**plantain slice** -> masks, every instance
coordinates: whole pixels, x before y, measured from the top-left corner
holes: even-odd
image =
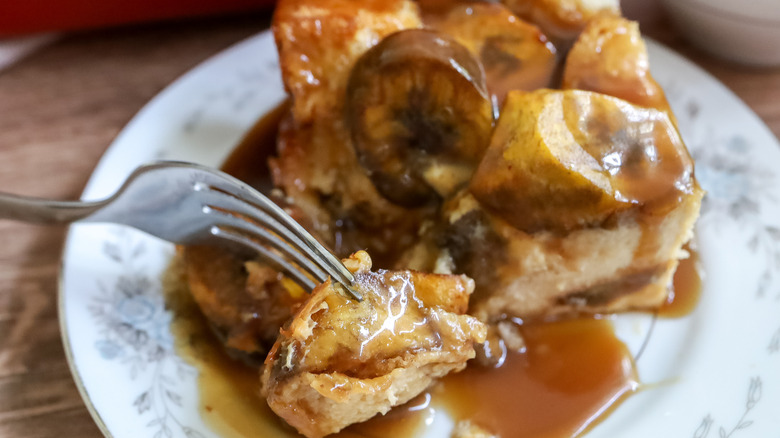
[[[545,230],[564,233],[576,229],[602,225],[617,213],[636,207],[647,213],[662,214],[677,204],[682,196],[695,190],[692,161],[675,127],[666,112],[635,106],[625,101],[601,94],[576,90],[540,90],[532,93],[514,91],[509,93],[489,147],[470,184],[470,190],[480,203],[520,230],[529,233]]]
[[[650,74],[646,47],[640,35],[638,23],[610,14],[601,14],[590,21],[569,52],[564,70],[562,88],[595,91],[623,99],[638,105],[671,112],[663,90]]]
[[[502,104],[507,92],[511,90],[524,90],[529,91],[550,86],[556,66],[556,50],[537,27],[521,20],[500,4],[488,3],[469,3],[453,7],[443,20],[433,25],[439,30],[452,36],[479,58],[485,71],[487,86],[498,108]]]
[[[427,30],[403,30],[387,37],[360,58],[353,69],[347,87],[346,115],[357,156],[379,192],[393,203],[409,207],[422,205],[450,195],[467,183],[489,140],[493,122],[493,109],[487,91],[482,67],[466,48],[444,34]]]

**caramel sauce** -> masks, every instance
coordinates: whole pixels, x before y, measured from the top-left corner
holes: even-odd
[[[485,368],[472,361],[463,372],[448,375],[430,389],[405,405],[394,408],[387,414],[350,427],[331,437],[346,438],[371,437],[410,437],[422,435],[437,409],[445,409],[455,421],[469,420],[491,432],[506,437],[562,438],[578,436],[589,430],[636,390],[638,380],[630,352],[616,337],[610,321],[597,317],[583,317],[564,321],[527,323],[519,327],[526,345],[522,352],[509,352],[500,368]],[[223,437],[231,438],[260,436],[270,438],[292,438],[301,436],[273,413],[259,394],[259,371],[228,356],[187,291],[183,270],[174,263],[165,282],[166,300],[174,315],[172,326],[178,353],[197,369],[201,412],[205,422]],[[258,122],[225,163],[223,170],[260,188],[268,184],[263,165],[274,149],[278,123],[290,104],[286,102]],[[689,249],[693,256],[681,262],[675,277],[673,297],[660,313],[665,316],[682,316],[691,310],[697,301],[701,282],[697,271],[698,256]]]
[[[225,438],[247,438],[252,437],[275,438],[298,438],[302,436],[273,413],[259,393],[259,371],[228,357],[216,340],[212,340],[208,353],[189,360],[198,368],[199,376],[198,381],[202,416],[207,424]],[[336,438],[360,438],[413,437],[422,427],[426,417],[431,415],[432,409],[427,407],[426,398],[423,396],[393,410],[384,416],[378,416],[366,422],[354,425],[329,437]]]
[[[404,405],[394,408],[384,416],[379,415],[364,423],[355,424],[336,434],[328,437],[333,438],[385,438],[390,437],[405,438],[418,436],[422,435],[426,426],[432,419],[435,414],[435,410],[431,405],[431,398],[429,394],[424,393]]]
[[[624,344],[616,338],[610,321],[598,318],[584,317],[570,320],[522,325],[520,329],[526,344],[525,351],[509,353],[501,367],[493,369],[471,365],[463,372],[446,376],[442,381],[440,390],[435,393],[434,402],[440,401],[458,419],[469,419],[491,432],[503,437],[556,438],[577,436],[594,425],[638,387],[637,378],[630,353]]]
[[[241,140],[238,147],[233,150],[221,167],[223,171],[239,179],[265,193],[269,193],[271,186],[268,158],[275,154],[277,137],[279,130],[279,125],[283,118],[288,112],[291,104],[288,98],[260,119]]]
[[[689,253],[689,257],[680,261],[676,271],[674,275],[673,282],[667,301],[659,310],[658,315],[667,318],[677,318],[685,316],[689,314],[694,310],[700,299],[702,288],[702,279],[700,261],[698,253],[689,243],[683,248]]]
[[[167,271],[164,280],[164,293],[166,297],[166,304],[173,314],[171,326],[177,353],[198,370],[198,384],[201,415],[205,422],[222,436],[228,437],[261,436],[269,438],[283,438],[297,436],[294,431],[277,418],[259,395],[259,376],[257,371],[236,360],[230,358],[209,328],[208,323],[187,289],[186,272],[182,259],[177,257]]]

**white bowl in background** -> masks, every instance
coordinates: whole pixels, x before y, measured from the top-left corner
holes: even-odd
[[[664,5],[680,32],[692,43],[704,50],[721,57],[744,64],[760,66],[780,66],[780,0],[663,0]]]

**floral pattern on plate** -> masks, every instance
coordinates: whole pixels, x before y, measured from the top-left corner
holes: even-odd
[[[180,385],[194,385],[195,370],[176,354],[170,327],[172,316],[166,308],[159,280],[149,277],[143,268],[138,268],[138,262],[144,258],[147,246],[145,240],[136,238],[137,234],[124,228],[115,228],[112,233],[115,239],[104,241],[102,253],[109,262],[119,265],[122,272],[108,283],[99,281],[89,309],[100,335],[94,346],[104,360],[117,362],[126,367],[130,380],[134,381],[142,374],[150,374],[151,378],[148,384],[139,388],[139,393],[131,404],[153,433],[152,438],[170,437],[181,434],[188,438],[203,438],[204,434],[181,422],[182,397],[179,392]]]

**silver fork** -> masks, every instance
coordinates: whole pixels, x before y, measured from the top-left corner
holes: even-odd
[[[0,193],[0,218],[43,224],[55,224],[77,222],[101,222],[123,224],[170,242],[184,245],[232,242],[254,250],[269,263],[308,290],[331,277],[346,288],[355,299],[361,300],[362,296],[353,286],[354,278],[338,258],[322,245],[282,209],[262,194],[246,184],[220,171],[196,164],[168,161],[144,165],[134,171],[115,194],[105,200],[95,201],[57,201]]]

